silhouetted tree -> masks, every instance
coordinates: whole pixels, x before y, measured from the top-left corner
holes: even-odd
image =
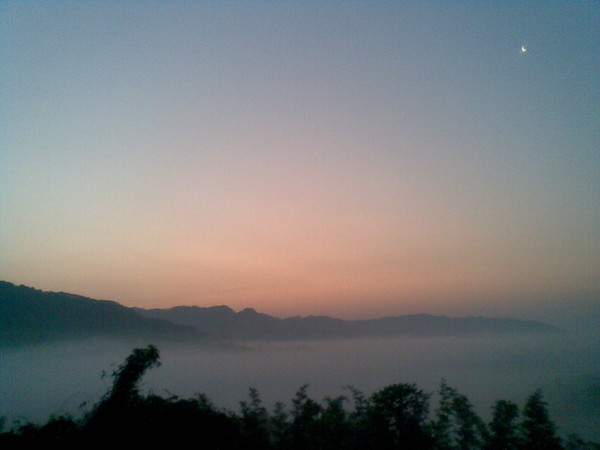
[[[138,384],[142,376],[148,369],[159,365],[159,351],[154,345],[150,345],[145,348],[136,348],[112,374],[114,378],[112,388],[94,408],[88,416],[84,428],[85,435],[91,440],[109,440],[111,433],[115,435],[128,436],[124,439],[142,439],[140,424],[146,421],[147,409],[142,409],[143,399],[139,394]],[[141,435],[136,437],[137,432]]]
[[[515,450],[519,448],[518,437],[518,431],[516,421],[519,415],[519,408],[515,403],[504,400],[498,400],[493,407],[493,416],[489,426],[490,433],[487,440],[486,447],[487,450]]]
[[[258,391],[254,388],[249,388],[249,401],[240,401],[241,411],[241,419],[243,448],[255,449],[259,448],[266,449],[270,447],[269,428],[269,414],[262,404]]]
[[[318,448],[317,443],[317,425],[320,413],[322,408],[318,403],[308,397],[306,392],[309,385],[305,384],[298,389],[292,402],[293,406],[291,414],[292,418],[291,431],[291,448],[298,449],[307,449]]]
[[[600,443],[587,442],[576,434],[570,433],[567,437],[564,447],[565,447],[565,450],[600,450]]]
[[[112,388],[86,418],[83,428],[83,436],[86,443],[98,446],[110,446],[118,443],[130,448],[183,446],[201,436],[202,442],[210,449],[233,449],[236,442],[240,441],[238,429],[233,421],[224,414],[213,409],[205,396],[199,395],[196,399],[184,400],[175,396],[165,399],[156,395],[141,395],[138,389],[138,384],[145,371],[159,365],[159,351],[153,344],[145,348],[134,349],[124,362],[113,374],[114,380]]]
[[[322,408],[320,419],[319,434],[319,448],[323,450],[336,450],[340,448],[351,448],[353,440],[353,429],[347,412],[344,407],[344,403],[347,399],[343,396],[339,396],[332,398],[328,397],[324,398],[325,404]]]
[[[354,408],[348,415],[348,421],[352,429],[352,439],[353,443],[349,448],[364,449],[368,449],[371,437],[368,427],[367,411],[369,410],[370,401],[361,391],[352,386],[346,386],[345,388],[351,391]]]
[[[520,427],[521,441],[520,446],[524,449],[534,450],[541,449],[547,450],[562,449],[560,438],[556,434],[556,427],[550,418],[546,403],[543,399],[542,391],[538,389],[527,400],[522,412],[523,420]]]
[[[563,448],[539,390],[529,397],[523,409],[521,424],[515,425],[520,412],[514,402],[498,400],[492,408],[493,416],[488,429],[474,411],[469,399],[442,380],[439,391],[439,402],[434,421],[429,421],[429,395],[412,384],[392,384],[367,397],[351,386],[354,409],[345,409],[346,396],[327,397],[320,403],[308,397],[306,384],[300,387],[292,400],[291,410],[287,411],[283,403],[277,403],[271,415],[265,408],[256,389],[250,388],[247,400],[240,402],[240,413],[219,411],[203,393],[188,400],[173,395],[166,398],[151,393],[141,394],[138,384],[148,369],[159,365],[159,354],[156,346],[150,345],[145,348],[135,349],[113,373],[113,385],[88,415],[78,421],[65,417],[53,417],[43,427],[28,422],[8,431],[4,430],[4,419],[0,420],[0,450],[37,448],[69,450],[73,449],[122,447],[139,448],[186,448],[191,445],[213,450],[262,449],[342,450],[435,449],[534,450],[538,449],[553,450]],[[564,444],[567,450],[600,450],[600,444],[585,441],[575,435],[570,435]]]
[[[459,449],[464,450],[481,448],[487,437],[487,431],[484,423],[474,411],[470,402],[466,396],[460,393],[454,388],[450,386],[442,379],[439,391],[439,405],[436,411],[436,418],[431,425],[435,443],[435,448],[440,450]]]
[[[41,448],[46,449],[63,449],[68,450],[81,448],[80,435],[80,429],[77,423],[69,417],[61,416],[51,418],[44,426],[39,426],[32,423],[26,423],[19,426],[16,430],[12,430],[4,433],[0,433],[0,448],[4,450],[15,449],[21,449],[25,450]]]
[[[289,414],[286,411],[285,406],[282,402],[277,402],[274,407],[272,414],[270,415],[269,422],[274,448],[280,450],[288,449],[291,447],[290,432]]]
[[[153,345],[149,345],[145,348],[135,348],[132,352],[113,374],[114,380],[112,389],[109,398],[113,400],[126,401],[138,396],[137,384],[149,368],[161,366],[159,360],[160,356],[157,347]]]
[[[370,439],[372,447],[381,449],[394,448],[423,449],[432,448],[433,440],[426,425],[429,406],[429,395],[412,384],[405,383],[390,385],[375,393],[370,397],[369,406],[366,413]]]
[[[456,440],[457,448],[463,450],[471,450],[480,449],[485,441],[487,436],[487,431],[483,422],[474,411],[470,402],[466,396],[462,394],[456,394],[452,406],[457,426],[456,429]]]
[[[368,408],[369,404],[369,401],[364,395],[361,391],[352,386],[347,386],[344,388],[350,390],[354,404],[354,416],[363,416]]]
[[[453,404],[454,397],[457,393],[455,389],[449,386],[443,378],[438,391],[439,399],[439,404],[436,413],[436,417],[432,425],[432,432],[435,442],[435,448],[441,450],[448,450],[453,448],[452,426]]]

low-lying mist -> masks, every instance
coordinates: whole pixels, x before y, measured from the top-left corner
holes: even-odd
[[[484,420],[489,420],[492,403],[498,399],[512,400],[522,406],[527,396],[542,387],[551,414],[561,434],[574,432],[587,439],[600,440],[597,422],[600,411],[600,341],[596,335],[569,334],[526,336],[414,337],[296,342],[246,343],[245,347],[234,348],[168,345],[159,347],[162,365],[145,376],[142,387],[165,397],[175,395],[186,398],[203,391],[218,407],[238,410],[240,400],[246,400],[249,387],[257,388],[266,406],[271,408],[277,400],[288,404],[300,385],[309,384],[308,394],[316,399],[350,393],[343,387],[351,385],[367,394],[393,383],[414,382],[426,391],[436,392],[442,378],[468,397]],[[95,340],[3,350],[0,368],[0,416],[5,416],[7,427],[15,420],[45,422],[51,414],[70,414],[79,418],[107,391],[112,382],[111,373],[132,350],[132,343]],[[435,394],[432,398],[432,409],[436,407]]]

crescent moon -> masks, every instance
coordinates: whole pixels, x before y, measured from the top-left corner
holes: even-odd
[[[527,52],[527,50],[525,46],[522,46],[521,48],[521,52],[523,53]]]

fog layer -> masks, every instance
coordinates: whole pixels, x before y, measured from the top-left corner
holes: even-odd
[[[187,398],[202,391],[219,407],[237,410],[251,387],[257,388],[269,409],[277,400],[287,403],[302,384],[309,383],[309,395],[317,399],[349,393],[343,386],[351,385],[368,394],[389,384],[401,382],[415,382],[423,389],[434,393],[442,378],[467,396],[484,419],[488,421],[492,404],[497,399],[513,400],[522,406],[527,396],[541,386],[553,417],[562,435],[573,431],[588,439],[600,440],[600,434],[595,425],[600,412],[600,341],[596,335],[562,334],[545,336],[359,339],[284,343],[251,343],[247,349],[234,350],[169,346],[160,348],[162,366],[148,373],[143,381],[143,388],[165,396],[172,394]],[[14,420],[43,422],[52,414],[70,413],[78,418],[110,387],[112,370],[131,352],[132,344],[104,341],[84,341],[75,343],[3,351],[0,366],[0,415],[5,416],[9,427]],[[431,407],[437,406],[434,394]]]

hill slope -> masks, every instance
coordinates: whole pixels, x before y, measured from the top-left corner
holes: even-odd
[[[131,309],[112,301],[98,300],[61,292],[46,292],[24,286],[17,286],[8,282],[0,281],[0,345],[21,345],[36,344],[60,340],[69,340],[96,337],[125,338],[146,338],[154,341],[175,340],[192,341],[202,339],[203,335],[196,328],[172,323],[164,320],[148,318]]]

